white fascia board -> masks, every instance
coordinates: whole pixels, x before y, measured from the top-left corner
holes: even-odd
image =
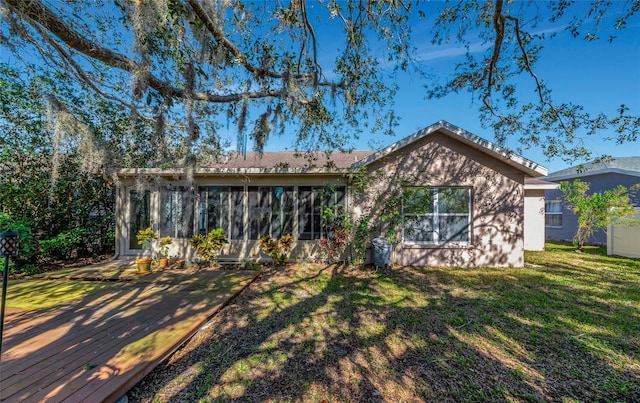
[[[552,190],[557,189],[561,186],[557,183],[543,184],[526,184],[525,182],[524,189],[527,190]]]

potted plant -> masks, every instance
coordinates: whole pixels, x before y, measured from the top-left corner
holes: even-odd
[[[171,237],[167,236],[159,239],[158,241],[157,258],[157,263],[159,268],[163,268],[167,266],[169,261],[169,247],[173,242]]]
[[[147,228],[138,231],[136,235],[137,243],[142,246],[142,250],[151,250],[153,241],[158,239],[158,234],[154,232],[151,228]],[[153,258],[146,256],[142,256],[144,257],[137,258],[136,262],[138,273],[146,273],[150,271]]]

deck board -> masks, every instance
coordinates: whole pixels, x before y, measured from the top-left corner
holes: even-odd
[[[225,304],[258,276],[258,272],[231,272],[204,270],[197,273],[171,272],[156,274],[101,290],[82,301],[41,311],[27,311],[9,310],[5,319],[5,333],[0,371],[0,402],[83,402],[115,401],[187,340]]]

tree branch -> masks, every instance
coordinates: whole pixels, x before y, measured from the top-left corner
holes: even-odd
[[[32,25],[38,24],[56,36],[67,45],[81,53],[100,61],[105,64],[133,74],[137,71],[141,70],[141,66],[133,60],[123,55],[88,40],[70,27],[39,0],[3,0],[11,10],[28,19]],[[153,75],[148,76],[148,85],[164,96],[183,98],[190,96],[195,100],[217,103],[226,103],[239,101],[243,99],[251,99],[277,97],[282,93],[274,90],[250,91],[226,95],[221,95],[199,92],[188,94],[185,89],[176,87],[169,82],[161,80]]]
[[[522,33],[520,30],[519,19],[507,15],[505,18],[514,22],[514,28],[518,45],[523,57],[525,69],[533,78],[536,84],[536,89],[541,104],[546,105],[552,112],[557,119],[560,125],[565,132],[569,133],[571,132],[564,122],[557,108],[546,99],[543,92],[543,85],[540,81],[538,76],[534,72],[532,68],[529,56],[524,46],[524,43],[522,39]]]

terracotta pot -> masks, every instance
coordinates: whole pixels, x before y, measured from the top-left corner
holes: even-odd
[[[167,258],[159,258],[158,261],[158,267],[160,268],[164,268],[168,266],[169,259]]]
[[[174,267],[178,269],[182,269],[184,266],[185,260],[180,259],[182,260],[178,260],[174,263]]]
[[[138,273],[147,273],[151,271],[151,268],[152,258],[148,257],[142,257],[144,258],[140,258],[136,259],[136,261],[137,269]]]

